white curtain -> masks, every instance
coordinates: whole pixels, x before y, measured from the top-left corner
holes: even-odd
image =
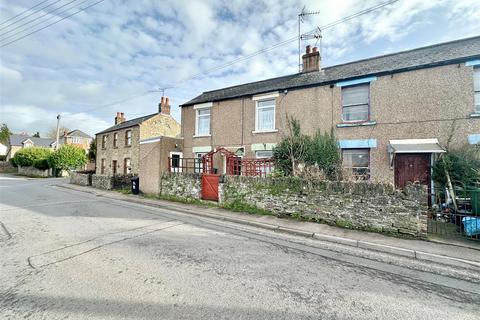
[[[261,131],[264,130],[274,130],[275,104],[275,100],[270,100],[266,101],[260,101],[258,102],[257,111],[257,130]]]

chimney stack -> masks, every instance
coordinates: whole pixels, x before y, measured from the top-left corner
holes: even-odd
[[[126,120],[123,112],[117,112],[115,119],[115,125],[125,122]]]
[[[169,98],[167,97],[162,97],[159,106],[159,113],[167,115],[170,115],[170,111],[171,107],[170,108]]]
[[[305,73],[305,72],[320,71],[320,65],[321,59],[320,54],[317,47],[313,47],[313,50],[311,50],[311,46],[307,45],[306,49],[306,53],[302,56],[302,72]]]

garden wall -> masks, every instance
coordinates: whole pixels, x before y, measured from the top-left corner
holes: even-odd
[[[50,175],[50,170],[40,170],[34,167],[22,167],[18,166],[18,174],[21,175],[31,177],[49,177]]]
[[[125,189],[131,187],[131,179],[133,176],[132,174],[111,176],[109,175],[102,175],[92,174],[92,186],[96,188],[108,190],[115,189]]]
[[[336,182],[307,180],[293,177],[281,178],[264,178],[229,176],[224,176],[219,185],[220,204],[225,207],[239,209],[243,208],[256,209],[263,213],[267,212],[280,217],[292,217],[307,220],[327,223],[349,228],[397,234],[407,234],[419,237],[425,237],[427,226],[427,191],[425,187],[418,185],[410,185],[402,192],[387,184],[364,182]],[[201,199],[201,176],[197,174],[180,174],[164,173],[161,180],[161,194],[185,199],[189,198]]]
[[[181,174],[177,173],[163,172],[160,182],[160,193],[161,195],[177,197],[182,198],[186,198],[201,199],[201,175],[193,173],[188,173]]]
[[[220,187],[220,198],[224,206],[241,205],[255,206],[260,209],[268,211],[277,216],[287,216],[338,225],[340,226],[382,232],[405,234],[422,237],[426,236],[428,203],[427,202],[427,190],[421,185],[409,185],[404,192],[397,190],[392,186],[387,184],[364,182],[343,182],[315,181],[296,178],[262,178],[231,176],[226,176]]]
[[[71,172],[70,175],[70,183],[84,186],[91,186],[92,184],[92,178],[93,174],[91,173]]]

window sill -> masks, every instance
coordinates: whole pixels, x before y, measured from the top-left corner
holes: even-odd
[[[274,133],[278,132],[278,129],[275,129],[271,130],[255,130],[251,132],[254,134],[270,133]]]
[[[471,114],[470,113],[470,118],[480,118],[480,113],[476,112],[475,112]]]
[[[337,128],[350,127],[367,126],[369,126],[376,125],[376,121],[369,121],[365,122],[355,122],[347,123],[349,122],[341,123],[336,125]]]
[[[193,135],[193,138],[200,138],[207,137],[211,137],[211,134],[207,134],[209,135]]]

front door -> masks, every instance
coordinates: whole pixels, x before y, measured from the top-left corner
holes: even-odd
[[[427,185],[430,190],[430,162],[431,154],[395,154],[395,186],[402,189],[406,186],[408,182],[417,182],[423,185]]]

